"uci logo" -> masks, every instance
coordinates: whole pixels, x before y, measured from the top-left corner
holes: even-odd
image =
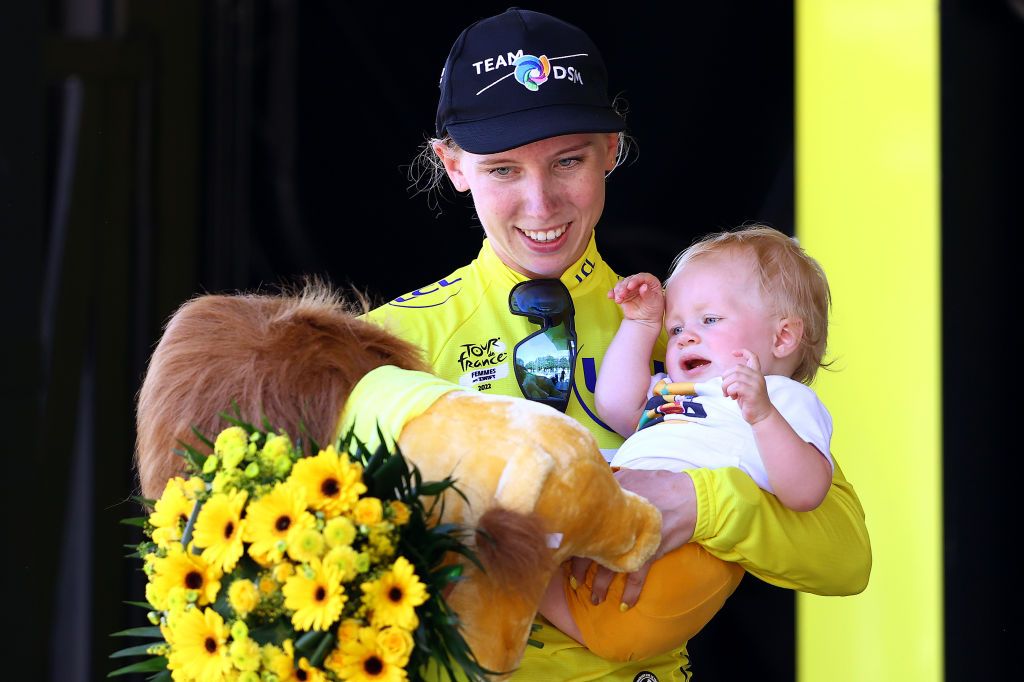
[[[387,304],[395,307],[414,308],[427,308],[439,306],[446,302],[461,291],[461,287],[449,292],[444,292],[445,289],[461,281],[462,277],[451,280],[442,279],[430,288],[424,288],[415,290],[405,296],[399,296]],[[421,297],[425,297],[440,291],[444,293],[422,302],[416,300]],[[440,300],[436,300],[443,295],[445,296]]]

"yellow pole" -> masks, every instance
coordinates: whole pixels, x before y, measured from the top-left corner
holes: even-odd
[[[829,347],[837,372],[820,372],[815,387],[835,418],[833,452],[861,496],[872,541],[874,565],[869,586],[863,594],[843,599],[802,595],[798,598],[798,669],[800,682],[887,681],[937,682],[943,679],[940,313],[939,94],[939,9],[937,0],[798,0],[796,6],[797,234],[805,248],[821,262],[829,278],[834,300]]]

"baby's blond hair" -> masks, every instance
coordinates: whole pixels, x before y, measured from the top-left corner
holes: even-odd
[[[766,302],[782,317],[795,317],[803,320],[803,332],[797,354],[798,364],[792,375],[794,380],[809,384],[813,379],[818,369],[832,364],[823,361],[827,345],[828,315],[831,304],[830,290],[826,276],[819,263],[805,252],[796,240],[775,229],[763,225],[755,224],[733,230],[710,234],[700,239],[676,257],[672,265],[665,287],[690,264],[707,255],[732,250],[741,250],[752,254],[757,267],[761,292]]]

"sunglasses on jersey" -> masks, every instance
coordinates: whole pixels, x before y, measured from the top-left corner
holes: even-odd
[[[549,405],[563,412],[567,410],[573,381],[577,341],[574,323],[574,306],[568,290],[559,279],[534,279],[522,282],[513,287],[509,296],[509,309],[513,314],[526,317],[541,328],[516,344],[513,353],[513,361],[517,382],[524,396],[528,399]]]

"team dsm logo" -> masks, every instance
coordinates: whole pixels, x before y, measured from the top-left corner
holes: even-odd
[[[538,91],[540,86],[551,78],[555,80],[565,80],[583,85],[582,74],[573,67],[567,67],[551,64],[551,62],[563,59],[588,56],[584,53],[550,58],[545,55],[537,56],[526,54],[521,50],[472,63],[477,75],[510,66],[514,66],[514,71],[499,78],[475,94],[480,94],[492,86],[510,76],[514,76],[515,80],[531,91]]]

